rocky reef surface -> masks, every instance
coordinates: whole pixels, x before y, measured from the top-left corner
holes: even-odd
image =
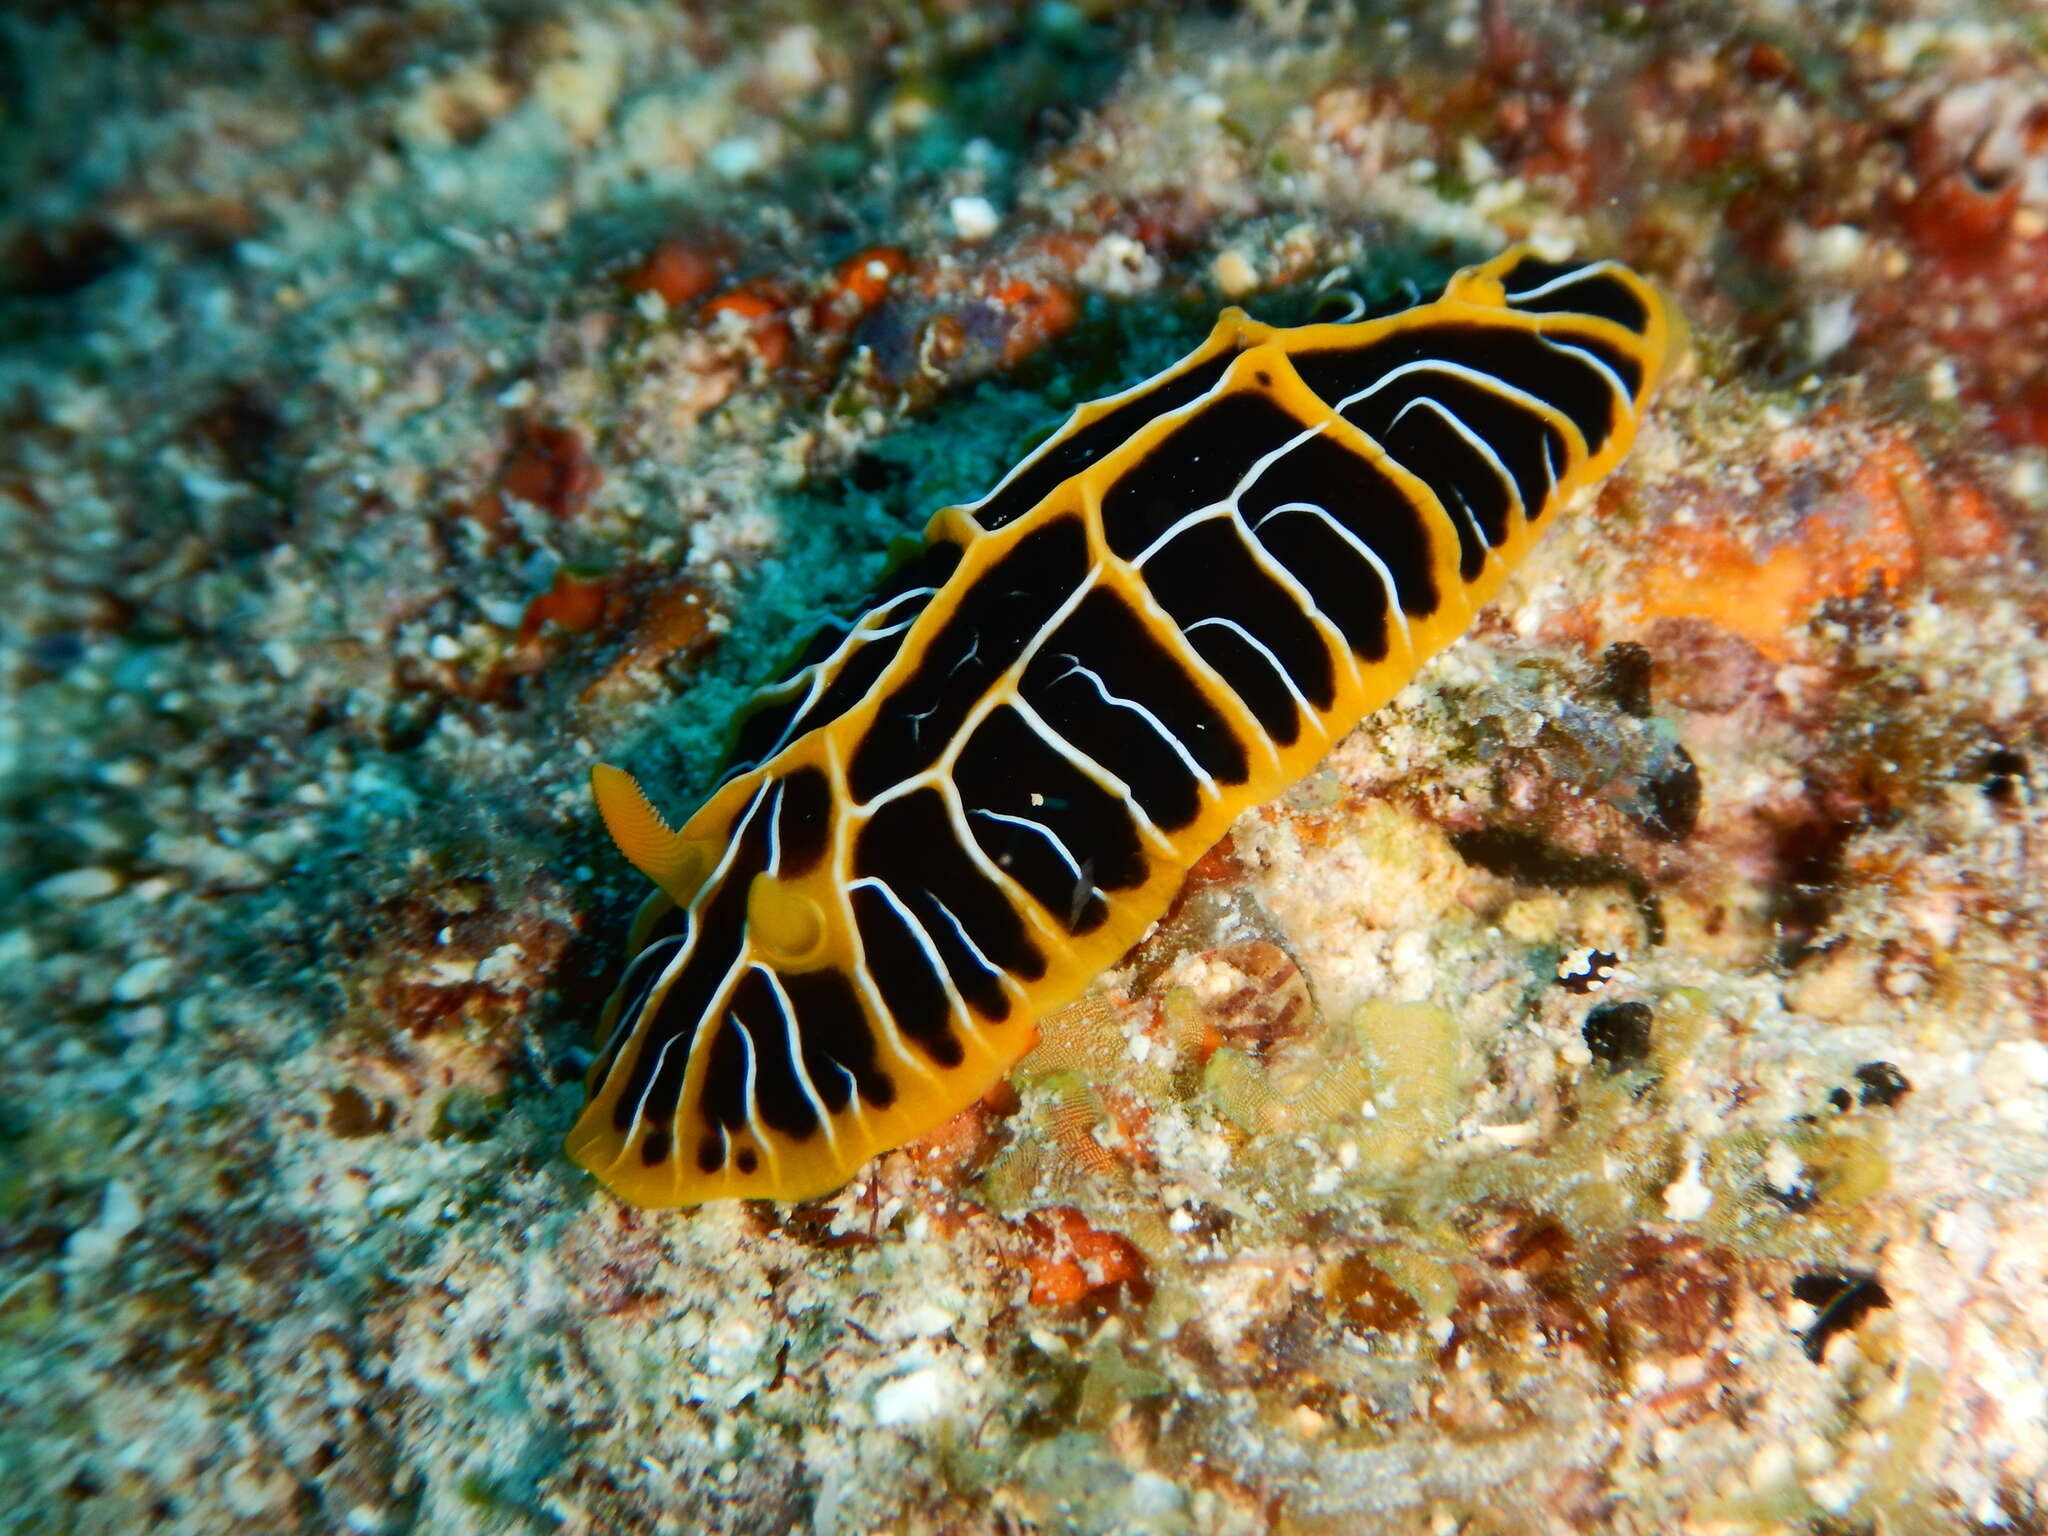
[[[2041,1532],[2048,1453],[2048,1003],[2043,980],[2048,440],[2048,30],[2033,7],[1925,1],[1210,5],[286,0],[31,0],[0,20],[0,669],[0,1523],[21,1532],[1529,1533]],[[821,1203],[626,1210],[559,1155],[640,882],[601,839],[584,784],[598,757],[638,771],[672,814],[695,804],[745,691],[938,505],[978,494],[1072,406],[1177,356],[1225,302],[1299,319],[1328,283],[1387,300],[1520,237],[1633,262],[1672,294],[1692,340],[1628,464],[1564,520],[1474,634],[1200,865],[1174,913],[981,1105]]]

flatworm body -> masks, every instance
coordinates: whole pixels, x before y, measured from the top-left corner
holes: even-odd
[[[669,830],[628,775],[602,766],[592,775],[601,813],[623,852],[660,887],[642,911],[568,1152],[630,1202],[671,1207],[727,1195],[803,1199],[840,1186],[871,1156],[925,1133],[990,1090],[1035,1040],[1037,1018],[1077,995],[1164,913],[1188,869],[1242,813],[1290,784],[1467,626],[1565,503],[1621,460],[1667,357],[1670,322],[1655,290],[1613,262],[1561,268],[1519,248],[1454,276],[1440,300],[1380,319],[1276,330],[1230,308],[1193,354],[1124,393],[1086,405],[979,503],[939,511],[921,552],[888,575],[855,622],[825,631],[741,723],[725,780],[680,831]]]

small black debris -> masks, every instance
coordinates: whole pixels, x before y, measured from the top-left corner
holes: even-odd
[[[870,452],[863,452],[855,457],[848,466],[846,477],[858,490],[875,493],[890,489],[908,478],[910,468],[903,464]]]
[[[1875,1277],[1839,1272],[1813,1272],[1796,1277],[1791,1288],[1795,1298],[1818,1309],[1818,1319],[1801,1335],[1804,1351],[1816,1364],[1823,1362],[1828,1342],[1838,1332],[1855,1328],[1870,1311],[1890,1308],[1889,1295]]]
[[[1599,1005],[1589,1011],[1583,1026],[1583,1037],[1591,1054],[1611,1073],[1642,1064],[1648,1057],[1653,1017],[1652,1009],[1642,1002],[1623,1002]]]
[[[1647,648],[1635,642],[1623,641],[1609,645],[1602,653],[1598,690],[1625,713],[1636,718],[1650,718],[1652,706],[1651,689],[1652,655]]]
[[[2008,748],[1998,748],[1987,752],[1977,761],[1978,772],[1983,794],[1996,804],[2009,805],[2017,803],[2027,782],[2029,763],[2024,754]]]
[[[1644,783],[1642,793],[1643,812],[1641,823],[1645,831],[1662,841],[1677,842],[1689,837],[1697,825],[1702,795],[1701,782],[1696,765],[1682,746],[1674,746],[1659,772]]]
[[[1911,1085],[1897,1067],[1886,1061],[1874,1061],[1858,1066],[1853,1073],[1859,1085],[1858,1095],[1863,1106],[1892,1107],[1911,1090]]]

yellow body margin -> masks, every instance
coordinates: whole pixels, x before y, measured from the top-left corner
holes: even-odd
[[[630,1063],[647,1044],[656,1008],[650,1004],[568,1136],[568,1154],[629,1202],[654,1208],[687,1205],[722,1196],[808,1199],[839,1187],[872,1156],[924,1134],[990,1091],[1036,1039],[1035,1020],[1074,999],[1163,915],[1190,867],[1246,809],[1264,802],[1312,768],[1335,740],[1399,691],[1428,657],[1460,636],[1564,504],[1610,471],[1630,448],[1639,415],[1668,365],[1675,324],[1655,288],[1625,268],[1603,263],[1600,275],[1626,284],[1648,315],[1641,333],[1587,314],[1506,309],[1501,279],[1525,254],[1518,249],[1454,275],[1440,300],[1380,320],[1279,330],[1227,309],[1204,344],[1165,372],[1118,396],[1084,405],[1014,475],[1113,409],[1225,350],[1238,354],[1209,395],[1150,421],[1016,519],[986,532],[972,519],[977,503],[936,513],[926,535],[963,544],[961,563],[917,619],[884,673],[857,704],[725,785],[679,831],[671,832],[627,774],[602,766],[592,774],[600,812],[623,853],[679,905],[716,886],[724,842],[764,779],[812,765],[827,775],[834,799],[832,846],[822,864],[796,882],[755,878],[744,954],[787,974],[827,966],[858,970],[859,944],[850,897],[853,840],[870,813],[850,800],[845,769],[889,690],[917,667],[931,640],[980,576],[1049,518],[1079,512],[1087,527],[1101,583],[1119,592],[1212,702],[1247,751],[1249,779],[1206,795],[1193,823],[1145,844],[1151,873],[1142,886],[1113,895],[1107,922],[1077,939],[1047,919],[1017,886],[1008,892],[1047,957],[1046,974],[1032,982],[1003,978],[1012,1006],[1003,1022],[972,1016],[958,1033],[965,1060],[940,1069],[904,1038],[870,989],[866,1010],[882,1064],[898,1086],[895,1102],[879,1110],[859,1098],[802,1142],[753,1126],[731,1135],[732,1154],[715,1174],[702,1174],[685,1144],[650,1163],[641,1154],[652,1127],[614,1128],[613,1117]],[[1330,647],[1338,685],[1333,705],[1284,748],[1266,739],[1240,702],[1192,651],[1134,570],[1111,553],[1101,527],[1101,495],[1207,400],[1236,389],[1256,389],[1303,423],[1387,470],[1423,518],[1441,602],[1435,612],[1391,628],[1389,654],[1377,664],[1355,660],[1339,639]],[[1554,493],[1536,515],[1517,521],[1471,583],[1460,578],[1456,528],[1433,494],[1302,383],[1288,359],[1331,346],[1356,347],[1410,327],[1466,318],[1497,325],[1600,340],[1640,365],[1641,383],[1598,455],[1588,455],[1576,429],[1554,414],[1572,449]],[[686,1126],[698,1115],[708,1051],[691,1052],[675,1115]],[[1015,697],[1021,663],[985,692],[973,719]],[[963,727],[937,766],[945,771],[969,731]]]

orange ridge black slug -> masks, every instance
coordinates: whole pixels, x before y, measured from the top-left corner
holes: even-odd
[[[604,765],[592,772],[599,813],[623,853],[660,888],[642,909],[568,1153],[631,1203],[668,1208],[731,1195],[796,1200],[837,1188],[869,1158],[932,1129],[991,1089],[1034,1042],[1038,1017],[1072,999],[1160,918],[1189,868],[1243,811],[1282,790],[1468,626],[1564,505],[1623,458],[1672,346],[1672,321],[1655,289],[1620,264],[1554,265],[1519,247],[1454,275],[1440,299],[1384,318],[1276,329],[1229,308],[1192,354],[1124,393],[1085,405],[982,500],[935,514],[920,552],[885,578],[857,620],[824,631],[742,719],[724,781],[680,830],[670,830],[629,775]]]

